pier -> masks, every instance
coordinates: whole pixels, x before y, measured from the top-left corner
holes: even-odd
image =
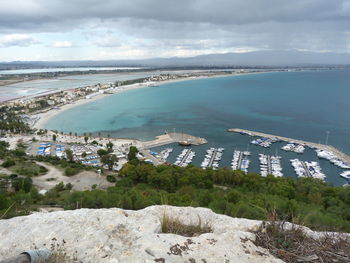
[[[281,136],[273,135],[265,133],[253,131],[243,129],[235,128],[231,128],[233,129],[228,129],[228,132],[232,132],[250,135],[251,136],[256,136],[268,138],[276,138],[282,141],[289,142],[293,141],[294,142],[299,144],[303,144],[311,148],[315,148],[319,149],[333,152],[338,158],[347,163],[350,163],[350,156],[342,152],[333,146],[329,145],[327,145],[296,139]]]
[[[153,148],[154,147],[161,146],[173,143],[187,142],[191,145],[197,145],[206,144],[207,140],[203,138],[190,135],[189,134],[172,132],[173,133],[166,133],[162,135],[156,137],[156,139],[149,141],[142,142],[142,147],[145,149]]]
[[[307,166],[304,161],[301,161],[301,163],[305,171],[306,176],[308,177],[312,177],[312,176]]]
[[[240,171],[242,162],[243,157],[243,153],[241,152],[239,152],[239,156],[237,164],[237,169],[239,169]]]
[[[271,160],[271,156],[269,155],[267,155],[266,159],[267,157],[267,172],[268,174],[272,174],[272,169]]]
[[[185,165],[184,164],[187,159],[192,151],[190,148],[186,153],[185,155],[180,162],[179,166],[181,167]]]
[[[218,151],[219,150],[215,149],[211,157],[209,162],[208,167],[212,167],[213,163]]]

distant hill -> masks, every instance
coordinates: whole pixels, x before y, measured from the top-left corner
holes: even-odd
[[[350,65],[350,53],[322,53],[312,52],[290,51],[255,51],[257,52],[213,54],[196,56],[192,57],[180,57],[160,58],[142,59],[120,60],[101,60],[63,61],[30,61],[0,62],[0,69],[21,68],[61,67],[108,66],[124,66],[161,67],[244,67],[265,66],[269,67],[280,66],[315,66],[338,65]]]

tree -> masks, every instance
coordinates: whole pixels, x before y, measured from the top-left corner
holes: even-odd
[[[65,151],[67,159],[71,162],[73,162],[74,158],[73,153],[70,149],[66,149]]]
[[[101,157],[108,154],[109,152],[107,150],[103,149],[99,149],[98,151],[97,149],[97,154]]]
[[[113,152],[113,148],[114,144],[110,141],[106,144],[107,149],[109,152]]]
[[[129,148],[128,159],[130,161],[137,159],[137,157],[136,157],[138,152],[139,152],[137,148],[134,146],[132,146]]]
[[[26,193],[30,192],[30,191],[32,187],[32,179],[28,177],[24,178],[16,178],[12,181],[12,185],[15,189],[17,191],[23,190]]]
[[[56,141],[57,137],[56,134],[53,134],[52,136],[52,140],[55,141]]]
[[[86,144],[87,143],[89,138],[88,136],[84,136],[84,140]]]
[[[85,152],[84,153],[83,151],[82,156],[84,159],[87,155],[87,153]]]
[[[102,164],[107,165],[109,170],[112,170],[113,166],[118,160],[118,159],[115,155],[111,154],[106,154],[108,155],[103,155],[101,158],[101,163],[104,163]]]

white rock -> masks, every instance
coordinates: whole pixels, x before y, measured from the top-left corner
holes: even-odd
[[[58,244],[63,247],[68,255],[75,256],[79,262],[90,263],[107,262],[111,263],[128,262],[195,262],[199,263],[222,262],[283,262],[270,255],[268,251],[253,244],[251,240],[255,240],[255,235],[248,231],[256,229],[261,225],[261,221],[234,218],[216,214],[209,209],[203,208],[160,206],[153,206],[137,211],[132,211],[113,208],[109,209],[85,209],[47,213],[36,213],[23,217],[18,217],[7,220],[0,220],[0,260],[16,255],[31,248],[51,247]],[[200,217],[201,222],[210,224],[213,229],[213,233],[208,233],[195,237],[187,237],[171,234],[160,234],[162,216],[164,212],[172,218],[177,218],[184,224],[197,223]]]

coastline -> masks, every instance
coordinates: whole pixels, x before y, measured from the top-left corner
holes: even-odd
[[[129,85],[121,86],[111,94],[99,94],[89,99],[84,98],[77,100],[73,103],[63,105],[58,108],[52,108],[45,112],[30,115],[34,118],[39,118],[32,126],[32,128],[41,129],[45,129],[45,124],[50,120],[59,114],[63,112],[73,108],[81,105],[99,100],[108,96],[131,90],[143,88],[153,88],[149,84],[151,83],[140,83],[134,84]],[[160,85],[171,83],[184,81],[201,79],[210,78],[218,78],[245,75],[268,73],[272,73],[272,71],[265,71],[263,72],[240,73],[226,74],[219,74],[211,76],[203,76],[193,77],[193,76],[182,78],[154,82],[157,86]]]

